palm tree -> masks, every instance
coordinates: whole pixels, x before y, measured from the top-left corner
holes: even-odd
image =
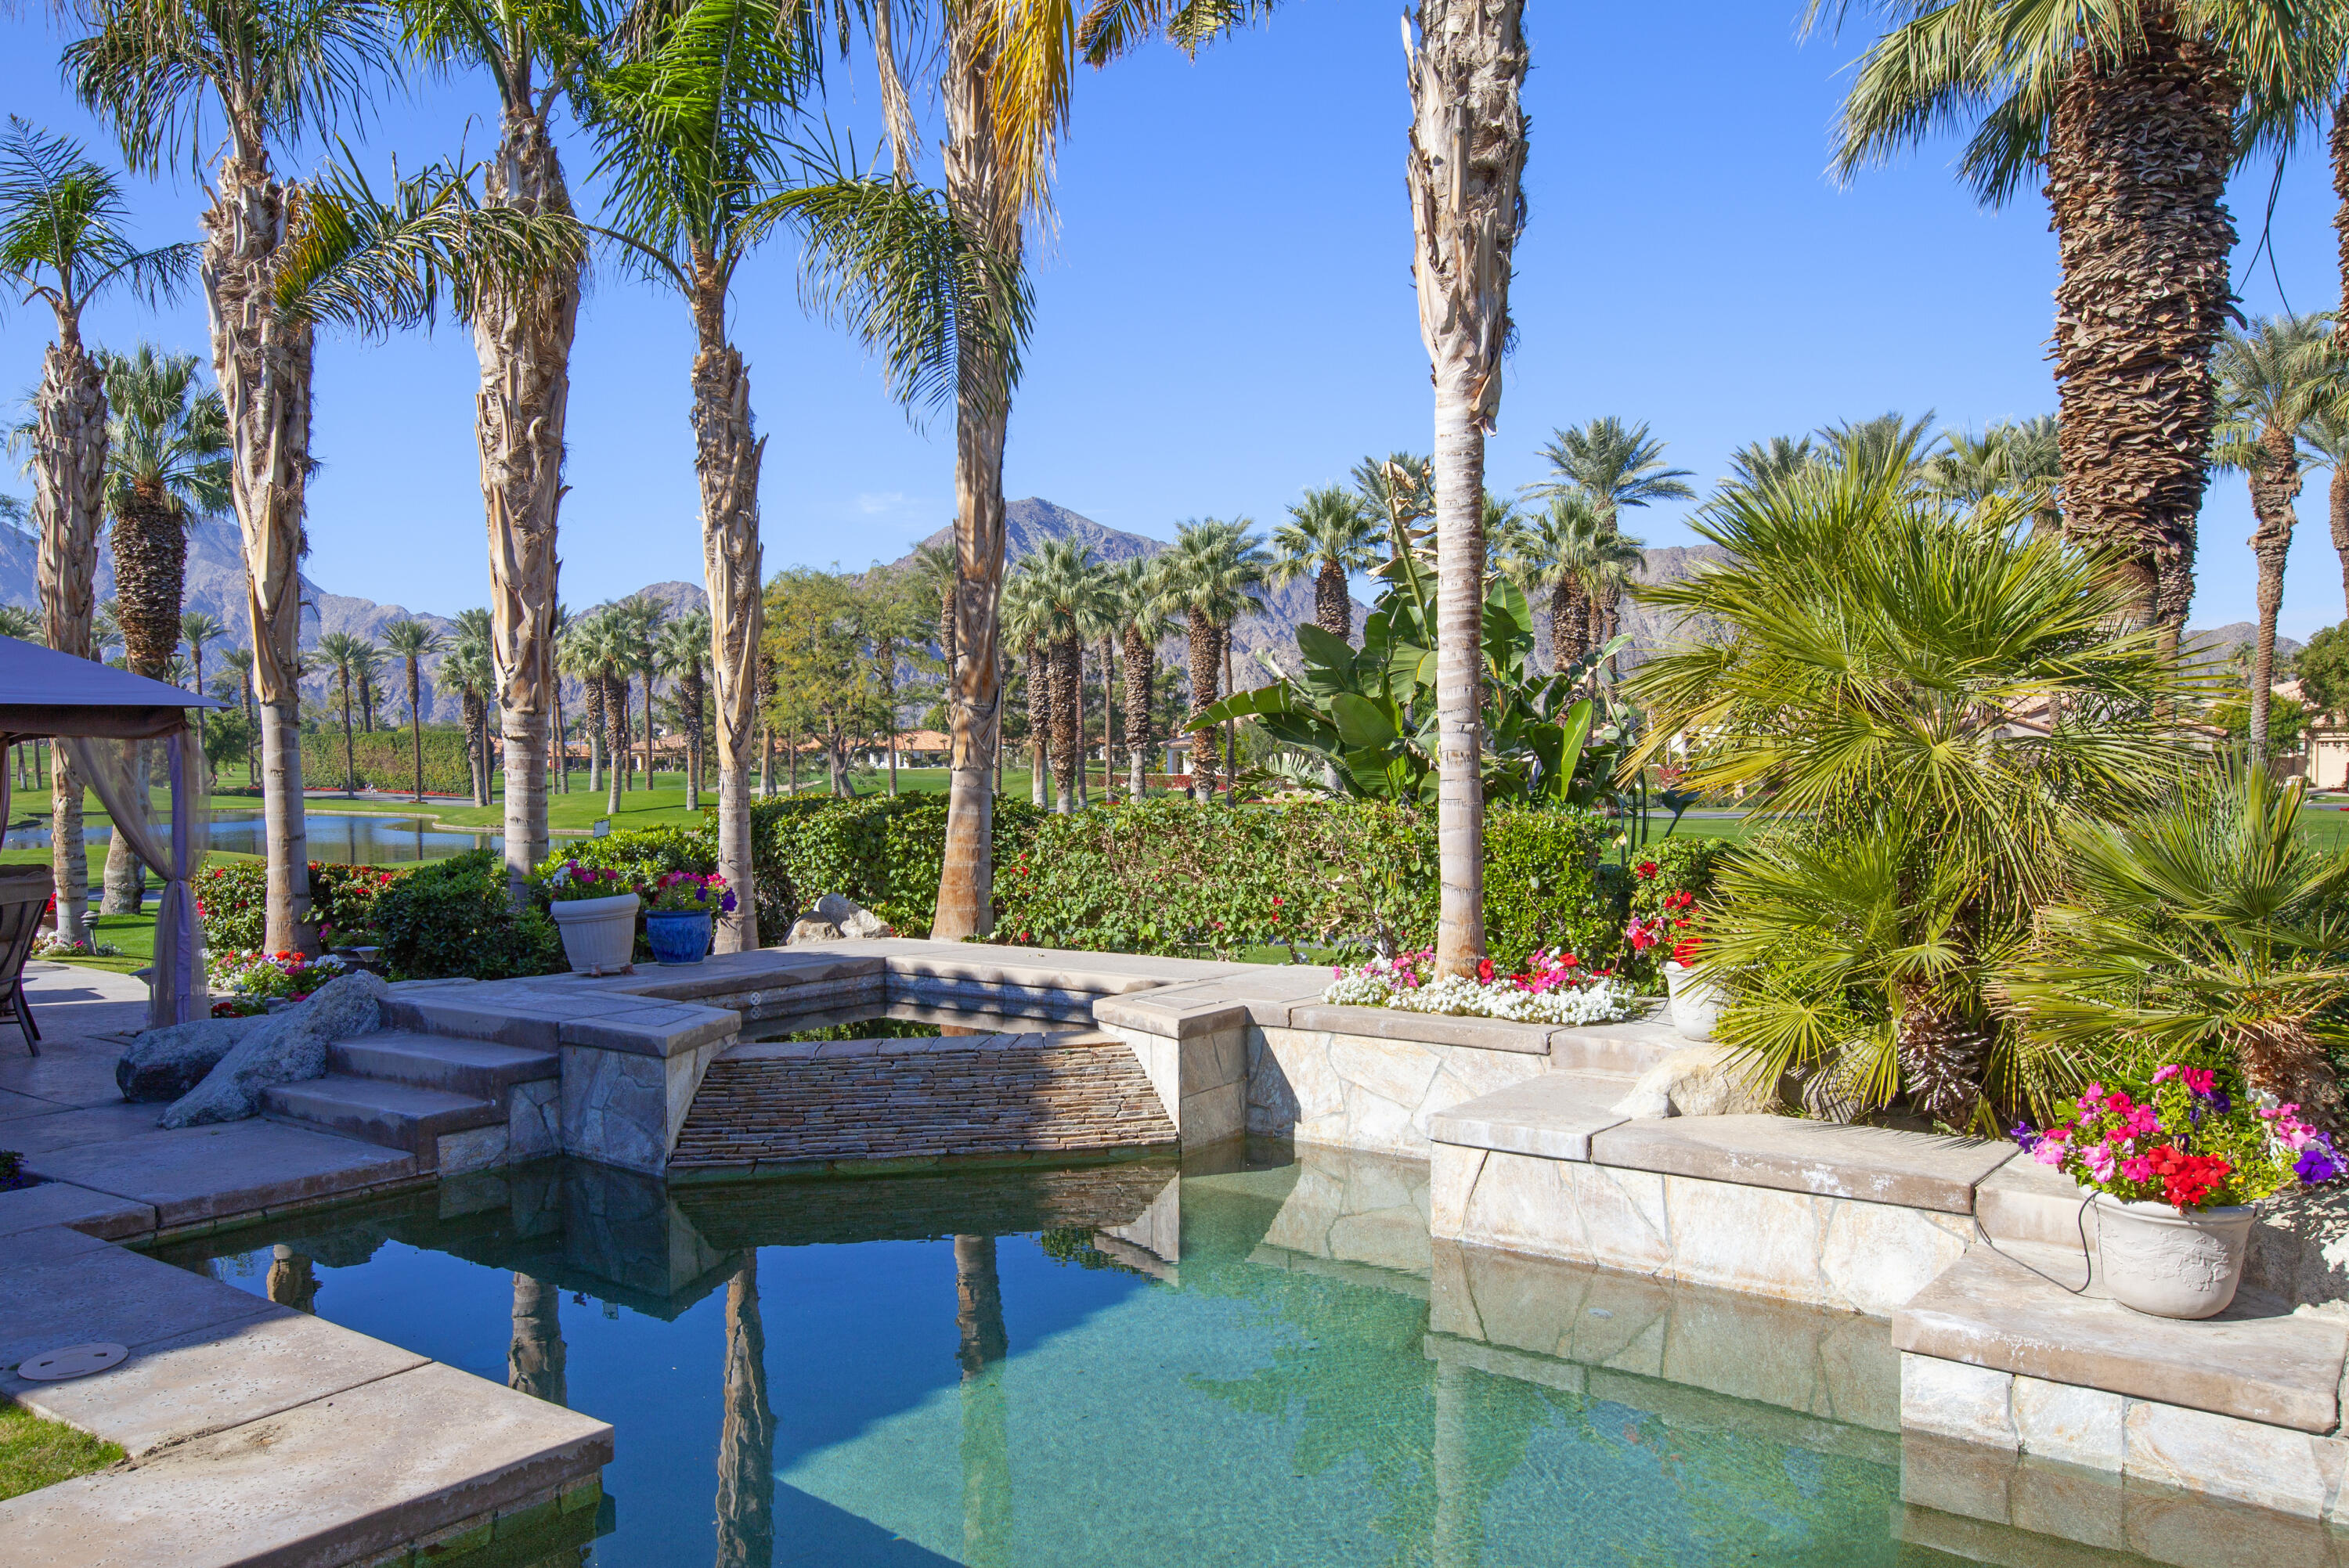
[[[1921,482],[1926,475],[1934,412],[1930,410],[1912,421],[1896,410],[1864,419],[1846,419],[1814,432],[1821,444],[1821,460],[1828,464],[1896,469],[1908,483]]]
[[[449,654],[437,675],[443,690],[453,686],[459,691],[474,807],[483,809],[490,805],[492,788],[492,757],[489,736],[488,706],[497,687],[492,651],[493,628],[490,610],[475,607],[458,613]]]
[[[30,454],[43,637],[51,648],[82,657],[91,657],[91,615],[109,422],[101,366],[81,340],[81,316],[88,304],[119,283],[152,296],[173,291],[194,260],[190,244],[141,252],[127,237],[125,207],[118,181],[72,140],[48,136],[12,114],[0,142],[0,280],[21,297],[48,304],[57,325],[25,432]],[[83,788],[62,750],[52,749],[52,860],[58,936],[68,941],[86,940],[87,869],[82,827]]]
[[[546,687],[553,717],[549,748],[549,764],[554,770],[558,789],[564,793],[570,792],[566,722],[563,708],[562,679],[565,667],[562,662],[563,641],[572,619],[568,608],[558,601],[551,615],[548,655],[550,668]]]
[[[1516,518],[1497,538],[1504,571],[1530,596],[1547,591],[1550,597],[1552,664],[1554,671],[1565,671],[1599,644],[1598,609],[1609,589],[1619,592],[1642,561],[1641,542],[1606,529],[1588,498],[1578,492],[1552,496],[1542,513]]]
[[[1050,765],[1054,713],[1049,641],[1050,607],[1032,566],[1032,558],[1013,571],[1006,579],[1000,595],[1000,631],[1026,661],[1031,777],[1031,804],[1041,810],[1050,804]]]
[[[490,642],[503,745],[505,859],[517,902],[523,881],[549,850],[545,763],[551,709],[559,708],[556,607],[557,536],[570,376],[569,361],[581,294],[581,261],[575,258],[541,269],[526,289],[492,293],[471,321],[480,373],[476,428],[487,506],[492,625]],[[592,42],[607,24],[597,5],[569,0],[520,6],[496,0],[392,0],[410,49],[434,67],[480,67],[496,86],[502,110],[497,150],[485,166],[483,203],[535,219],[568,220],[573,210],[552,123],[554,102],[592,62]]]
[[[189,650],[192,676],[191,690],[201,696],[203,690],[203,657],[206,645],[225,636],[225,628],[217,618],[204,612],[188,611],[181,617],[181,642]],[[202,744],[202,711],[197,709],[195,716],[199,744]]]
[[[326,129],[360,98],[362,79],[385,59],[387,40],[371,0],[91,0],[80,11],[94,30],[67,46],[64,65],[84,103],[112,119],[132,167],[151,174],[169,163],[202,167],[214,120],[225,134],[211,164],[200,269],[212,327],[212,352],[234,455],[233,495],[243,535],[262,727],[268,882],[264,943],[271,951],[294,947],[309,906],[299,752],[299,572],[309,450],[314,333],[310,316],[279,308],[294,263],[311,236],[301,224],[304,193],[277,178],[272,147],[297,134]]]
[[[357,789],[352,717],[352,701],[355,679],[365,657],[375,652],[372,643],[362,637],[341,632],[323,633],[316,645],[316,655],[333,674],[339,688],[342,726],[345,741],[345,793],[355,795]]]
[[[1049,652],[1050,678],[1051,747],[1058,772],[1057,810],[1068,814],[1084,805],[1085,752],[1082,716],[1082,648],[1099,621],[1102,575],[1088,547],[1071,539],[1048,542],[1023,566],[1037,601],[1039,635]]]
[[[1108,590],[1120,620],[1126,669],[1124,694],[1130,798],[1137,801],[1144,799],[1152,748],[1152,698],[1156,684],[1158,642],[1170,632],[1167,573],[1162,558],[1130,559],[1112,569]]]
[[[2289,547],[2296,521],[2294,503],[2302,486],[2301,432],[2317,412],[2341,401],[2342,390],[2330,324],[2319,316],[2287,316],[2255,320],[2247,329],[2227,331],[2212,366],[2222,402],[2214,458],[2247,475],[2256,525],[2251,545],[2258,566],[2257,601],[2259,619],[2250,680],[2250,744],[2255,758],[2267,756],[2272,693],[2274,642]]]
[[[391,657],[400,660],[405,665],[415,771],[415,801],[423,802],[423,767],[421,750],[420,689],[420,660],[442,650],[441,636],[426,624],[411,619],[403,619],[388,624],[383,632],[383,646]]]
[[[1384,535],[1389,520],[1371,513],[1359,495],[1335,485],[1307,492],[1305,501],[1289,509],[1288,518],[1270,537],[1276,559],[1270,580],[1280,584],[1310,573],[1315,575],[1316,624],[1328,634],[1344,642],[1351,633],[1351,602],[1347,584],[1350,573],[1368,571],[1379,562],[1378,543]]]
[[[1619,532],[1621,508],[1644,507],[1658,500],[1692,498],[1695,493],[1685,481],[1691,471],[1665,467],[1662,443],[1652,438],[1646,423],[1628,427],[1617,417],[1605,415],[1576,428],[1557,428],[1540,452],[1550,466],[1552,478],[1526,488],[1528,494],[1544,497],[1577,492],[1588,499],[1602,534]],[[1610,582],[1594,595],[1594,642],[1612,636],[1618,628],[1621,583]]]
[[[252,650],[240,646],[232,646],[222,655],[224,674],[235,676],[240,711],[246,722],[245,758],[249,782],[252,775],[251,738],[254,732],[253,690],[252,678],[254,666]]]
[[[588,789],[593,792],[603,789],[605,720],[605,686],[599,665],[601,651],[598,645],[601,623],[594,613],[569,620],[557,650],[559,667],[581,680],[585,709],[582,719],[589,748]]]
[[[1725,482],[1750,490],[1785,483],[1797,476],[1818,458],[1809,437],[1796,438],[1781,435],[1736,449],[1730,457],[1731,474]]]
[[[951,677],[957,662],[956,615],[959,559],[952,542],[934,544],[926,543],[916,546],[909,570],[916,582],[926,587],[939,603],[937,635],[942,665]]]
[[[624,635],[629,658],[620,678],[624,688],[631,676],[642,676],[645,686],[644,730],[644,788],[651,789],[654,782],[653,719],[654,686],[658,672],[657,642],[669,616],[667,604],[639,593],[613,607],[613,613]]]
[[[1752,790],[1760,833],[1725,882],[1707,950],[1737,991],[1721,1033],[1772,1084],[1783,1070],[1807,1073],[1806,1098],[1815,1109],[1846,1116],[1886,1103],[1898,1088],[1934,1118],[1959,1126],[1975,1119],[1985,1078],[2029,1078],[2010,1026],[1989,999],[1986,974],[2030,932],[2033,913],[2056,889],[2064,825],[2085,816],[2115,820],[2158,798],[2193,742],[2161,716],[2202,691],[2126,612],[2128,589],[2100,558],[2028,531],[2028,502],[2003,498],[1959,514],[1912,484],[1903,461],[1815,466],[1784,486],[1724,491],[1692,525],[1728,558],[1719,569],[1644,592],[1661,608],[1714,618],[1723,634],[1645,663],[1629,683],[1651,719],[1633,767],[1682,744],[1690,789]]]
[[[629,758],[628,693],[634,656],[633,639],[626,623],[613,605],[597,609],[574,623],[566,640],[566,652],[589,690],[590,720],[598,726],[605,762],[604,784],[607,814],[616,816],[620,810],[623,779]]]
[[[1257,593],[1271,562],[1246,518],[1226,522],[1211,518],[1181,524],[1175,543],[1164,558],[1169,595],[1185,614],[1194,714],[1214,704],[1217,697],[1219,661],[1223,663],[1227,628],[1257,603]],[[1210,727],[1193,731],[1193,793],[1201,801],[1213,798],[1216,738]]]
[[[2329,469],[2328,510],[2331,534],[2343,573],[2344,606],[2349,606],[2349,473],[2344,473],[2344,464],[2349,461],[2349,409],[2330,402],[2305,423],[2301,431],[2304,466]]]
[[[707,610],[694,610],[667,623],[661,632],[656,655],[660,672],[676,683],[678,710],[683,718],[686,745],[686,809],[690,812],[699,811],[703,748],[702,714],[707,692],[707,665],[710,646],[709,620]]]
[[[2338,80],[2336,31],[2271,0],[2198,0],[2161,6],[2146,0],[2088,0],[2077,6],[2044,6],[2016,0],[1925,8],[1882,0],[1893,26],[1867,51],[1846,105],[1837,166],[1846,176],[1969,117],[1977,125],[1960,170],[1982,202],[1997,206],[2043,174],[2060,251],[2054,337],[2065,523],[2073,537],[2125,550],[2137,613],[2175,643],[2191,598],[2196,529],[2218,407],[2209,368],[2231,311],[2229,259],[2235,235],[2222,196],[2239,150],[2233,117],[2248,97],[2253,119],[2302,83]]]

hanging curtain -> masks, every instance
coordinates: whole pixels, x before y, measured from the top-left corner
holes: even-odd
[[[82,778],[88,782],[132,852],[164,882],[155,928],[149,1027],[160,1027],[208,1016],[202,935],[190,879],[202,864],[209,840],[209,780],[201,752],[184,728],[155,741],[61,738]],[[147,809],[148,796],[139,762],[141,747],[160,754],[171,799],[168,836],[158,836]]]

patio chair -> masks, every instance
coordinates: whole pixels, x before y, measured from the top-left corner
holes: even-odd
[[[52,874],[47,867],[0,868],[0,1019],[13,1017],[20,1026],[29,1055],[37,1056],[39,1037],[22,983],[22,972],[40,927],[40,922],[52,890]]]

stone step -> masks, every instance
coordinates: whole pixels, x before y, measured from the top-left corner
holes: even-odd
[[[1557,1028],[1550,1036],[1548,1052],[1553,1070],[1637,1077],[1674,1052],[1696,1045],[1672,1028],[1661,1009],[1646,1017],[1598,1025]]]
[[[509,1089],[517,1083],[560,1078],[558,1052],[484,1040],[390,1030],[332,1043],[328,1055],[328,1072],[347,1077],[375,1079],[502,1103]]]
[[[2052,1246],[2075,1253],[2095,1249],[2096,1220],[2087,1202],[2089,1195],[2061,1171],[2027,1159],[2013,1159],[2005,1163],[1977,1185],[1974,1211],[1984,1233],[2002,1247],[2015,1243]]]
[[[321,1078],[268,1088],[262,1096],[264,1111],[278,1119],[326,1130],[384,1147],[411,1151],[431,1162],[441,1135],[503,1122],[507,1117],[502,1105],[470,1096],[377,1079],[330,1074]]]

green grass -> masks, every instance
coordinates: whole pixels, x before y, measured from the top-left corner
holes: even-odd
[[[84,1474],[106,1469],[126,1457],[122,1447],[98,1439],[64,1424],[43,1419],[5,1398],[0,1398],[0,1501],[12,1498]]]

